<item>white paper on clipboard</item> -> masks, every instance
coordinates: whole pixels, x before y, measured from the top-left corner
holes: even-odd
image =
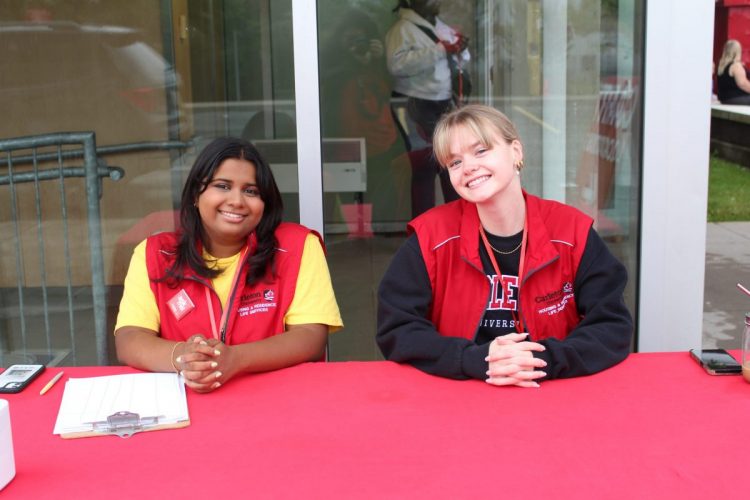
[[[190,422],[189,417],[184,383],[176,373],[138,373],[130,374],[83,378],[72,378],[67,381],[53,433],[63,435],[89,432],[94,430],[94,423],[106,422],[109,417],[120,412],[131,412],[143,418],[158,417],[158,427]]]

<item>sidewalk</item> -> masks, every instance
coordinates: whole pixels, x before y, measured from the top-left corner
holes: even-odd
[[[703,338],[703,348],[712,348],[739,349],[744,325],[744,314],[750,311],[750,298],[735,287],[738,282],[743,284],[746,288],[750,288],[750,222],[707,223],[706,266],[704,297]]]

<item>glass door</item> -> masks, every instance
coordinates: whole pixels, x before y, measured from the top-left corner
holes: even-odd
[[[407,106],[408,74],[386,64],[396,40],[391,30],[400,17],[398,0],[135,0],[101,9],[97,2],[8,0],[0,3],[0,101],[9,119],[0,123],[0,136],[7,138],[72,130],[95,131],[98,157],[122,170],[122,178],[102,180],[101,225],[109,332],[113,326],[129,259],[136,244],[154,232],[173,229],[182,183],[197,150],[217,135],[238,135],[254,141],[269,159],[283,193],[286,220],[299,221],[324,232],[333,282],[346,327],[330,339],[330,359],[377,359],[380,355],[375,342],[377,285],[391,257],[404,240],[407,222],[417,213],[455,197],[430,158],[430,121],[415,120]],[[638,275],[637,247],[640,199],[641,113],[643,0],[469,0],[441,1],[409,0],[435,7],[446,28],[459,32],[469,42],[461,61],[472,82],[466,99],[499,107],[518,125],[527,154],[523,182],[529,192],[575,205],[595,217],[597,228],[634,277]],[[34,268],[21,278],[10,247],[35,240],[38,226],[53,236],[52,249],[60,248],[61,219],[41,203],[41,223],[29,215],[34,207],[33,184],[20,204],[0,185],[0,223],[11,236],[10,213],[16,208],[22,219],[17,236],[9,237],[0,264],[0,353],[59,355],[60,363],[78,345],[78,364],[93,363],[90,309],[42,300]],[[18,332],[17,290],[40,322],[45,310],[76,318],[77,333],[69,338],[46,337],[46,333],[29,333],[28,347],[22,347]],[[85,208],[79,206],[65,215],[75,234],[86,229]],[[52,285],[58,287],[64,274],[54,271],[64,259],[52,250],[46,260]],[[85,238],[72,237],[71,255],[86,255]],[[73,272],[74,287],[85,294],[92,281]],[[625,298],[635,313],[635,282],[633,277]],[[1,160],[0,178],[9,171]]]
[[[644,1],[637,0],[512,0],[501,2],[486,0],[386,2],[362,0],[318,0],[318,15],[322,140],[361,145],[360,162],[352,167],[361,172],[362,184],[336,185],[324,177],[324,221],[331,270],[346,329],[331,338],[331,359],[377,359],[381,356],[375,342],[378,284],[391,256],[405,239],[407,222],[420,211],[453,198],[430,157],[428,125],[409,122],[411,115],[404,93],[409,91],[409,70],[393,62],[393,51],[398,49],[397,21],[404,16],[398,6],[437,11],[439,20],[468,39],[468,49],[461,60],[472,81],[468,101],[491,105],[503,111],[517,125],[525,148],[524,188],[530,193],[574,205],[595,218],[595,227],[627,267],[632,278],[636,276],[640,195],[641,66]],[[628,305],[635,314],[635,278],[631,279],[625,296]]]
[[[94,131],[98,159],[117,168],[118,177],[100,179],[100,227],[106,297],[107,337],[111,336],[122,291],[122,285],[134,247],[153,232],[174,230],[183,182],[198,150],[215,137],[227,135],[242,136],[256,143],[270,161],[283,193],[287,220],[300,221],[292,18],[293,0],[134,0],[101,7],[98,2],[9,0],[0,3],[0,102],[6,115],[14,118],[0,123],[0,138],[10,138],[70,131]],[[14,362],[64,364],[97,364],[90,299],[93,287],[88,264],[86,198],[82,179],[73,179],[66,193],[69,207],[63,216],[54,201],[61,196],[51,183],[20,182],[53,164],[80,169],[81,156],[69,147],[36,152],[20,151],[13,160],[13,173],[5,151],[0,162],[0,225],[5,236],[0,264],[0,366]]]
[[[220,2],[189,0],[182,3],[183,8],[176,12],[177,28],[174,38],[175,49],[184,54],[179,72],[189,83],[190,95],[183,94],[181,110],[188,119],[189,135],[202,143],[222,135],[241,137],[252,141],[270,162],[283,196],[286,220],[299,221],[294,74],[292,36],[292,0],[277,1],[263,0],[227,0]]]

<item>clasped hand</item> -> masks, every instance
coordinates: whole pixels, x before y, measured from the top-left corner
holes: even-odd
[[[202,335],[198,334],[190,337],[185,343],[178,346],[178,354],[175,360],[175,365],[179,370],[185,381],[186,385],[197,392],[210,392],[218,388],[235,374],[231,363],[232,353],[231,348],[217,339],[207,339]]]
[[[528,337],[526,333],[513,333],[496,337],[489,345],[488,355],[485,359],[489,364],[487,383],[500,386],[509,385],[515,385],[521,387],[540,387],[535,380],[544,377],[547,373],[536,369],[545,367],[547,362],[532,355],[534,351],[540,352],[545,350],[544,346],[538,343],[524,340]]]

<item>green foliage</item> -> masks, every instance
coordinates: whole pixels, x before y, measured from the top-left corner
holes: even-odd
[[[710,160],[708,206],[708,222],[734,221],[750,221],[750,168],[744,167],[712,156]]]

